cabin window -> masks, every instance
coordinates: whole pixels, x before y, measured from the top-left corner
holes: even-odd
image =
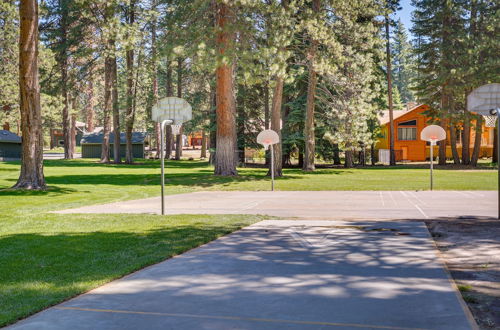
[[[399,127],[398,130],[398,139],[402,141],[415,140],[416,140],[416,127]]]
[[[416,126],[417,124],[417,120],[408,120],[410,121],[400,122],[398,125],[398,140],[403,141],[416,140],[417,130]]]
[[[411,121],[407,121],[399,123],[398,126],[415,126],[417,125],[417,121],[415,120],[409,120]]]

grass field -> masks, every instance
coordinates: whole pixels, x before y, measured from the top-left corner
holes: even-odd
[[[231,215],[223,216],[185,215],[164,217],[153,215],[59,215],[46,212],[86,205],[154,196],[159,194],[159,161],[144,161],[136,165],[104,165],[88,160],[52,160],[45,162],[45,173],[50,190],[30,192],[6,189],[14,184],[18,176],[19,162],[0,163],[0,326],[8,323],[145,266],[155,263],[262,219],[264,217]],[[285,177],[277,180],[277,190],[415,190],[428,188],[428,169],[399,166],[391,169],[382,167],[358,169],[324,169],[308,174],[296,169],[285,169]],[[206,162],[190,161],[177,162],[168,161],[166,193],[173,194],[202,190],[269,190],[269,178],[265,176],[266,170],[261,168],[240,168],[240,176],[232,178],[216,177]],[[478,190],[496,190],[496,170],[435,170],[435,189]]]

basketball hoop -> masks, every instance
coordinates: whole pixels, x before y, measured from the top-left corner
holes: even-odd
[[[177,135],[179,135],[182,127],[182,124],[173,124],[171,125],[170,125],[172,130],[172,134],[176,136]]]
[[[270,149],[271,156],[271,170],[270,168],[271,176],[271,190],[274,191],[274,156],[273,145],[279,142],[280,140],[279,135],[273,130],[268,129],[263,131],[262,131],[258,134],[257,139],[258,143],[263,145],[266,151],[270,146],[271,150]]]
[[[161,214],[165,215],[165,199],[164,192],[165,180],[164,176],[165,148],[164,144],[165,142],[164,133],[166,125],[170,125],[174,136],[179,134],[183,123],[192,119],[192,109],[190,104],[182,98],[172,97],[167,97],[159,100],[152,108],[152,120],[161,124],[160,129],[160,147],[161,169]]]
[[[430,189],[432,192],[433,188],[433,153],[434,147],[438,141],[445,140],[446,138],[446,132],[441,126],[435,125],[430,125],[426,127],[421,131],[421,138],[422,140],[430,142]]]
[[[495,127],[496,125],[497,117],[499,116],[495,115],[483,115],[483,117],[485,121],[485,126],[488,127]]]

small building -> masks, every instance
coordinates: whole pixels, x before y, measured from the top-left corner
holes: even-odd
[[[64,145],[64,137],[63,130],[58,128],[54,128],[50,129],[50,148],[63,147]],[[76,130],[76,134],[75,138],[76,146],[80,146],[81,144],[81,139],[86,132],[85,129],[86,124],[82,122],[76,121],[75,124]]]
[[[81,140],[82,154],[82,158],[100,158],[101,156],[102,143],[104,135],[102,131],[101,132],[84,134]],[[144,158],[144,152],[146,143],[145,141],[147,133],[145,132],[132,132],[132,142],[133,158]],[[126,148],[126,144],[125,133],[120,133],[120,156],[125,157]],[[114,144],[114,135],[112,131],[110,134],[110,156],[114,159],[114,152],[113,148]]]
[[[393,111],[394,136],[394,145],[396,161],[424,161],[430,158],[430,146],[428,142],[420,139],[421,130],[429,125],[430,118],[425,114],[429,109],[428,105],[422,104],[406,110],[397,110]],[[491,157],[493,152],[494,128],[485,127],[483,124],[479,157]],[[379,121],[382,129],[381,136],[376,145],[377,150],[389,150],[389,113],[386,109],[379,118]],[[450,132],[447,128],[446,149],[446,158],[452,158],[451,144],[450,139]],[[459,154],[461,154],[462,148],[461,128],[457,128],[457,149]],[[470,136],[470,148],[472,153],[475,137],[474,122],[472,122]],[[434,155],[438,155],[438,146],[434,146]]]
[[[0,130],[0,160],[9,159],[20,159],[22,154],[22,139],[17,135],[7,130]]]

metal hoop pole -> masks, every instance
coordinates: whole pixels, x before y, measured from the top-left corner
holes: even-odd
[[[432,192],[433,188],[433,148],[435,144],[434,140],[429,143],[431,144],[430,147],[430,189]]]
[[[496,114],[498,118],[497,121],[499,122],[497,130],[497,151],[496,149],[497,154],[497,158],[498,186],[498,214],[497,219],[500,220],[500,165],[499,167],[500,161],[500,108],[496,108]]]
[[[272,183],[271,190],[274,191],[274,153],[273,146],[271,143],[270,147],[271,153],[271,173]]]
[[[161,168],[161,214],[165,216],[165,209],[164,188],[165,183],[164,170],[164,157],[165,159],[164,150],[164,146],[165,140],[164,142],[165,133],[164,135],[166,125],[172,123],[172,120],[165,120],[161,122],[160,133],[160,146]]]

